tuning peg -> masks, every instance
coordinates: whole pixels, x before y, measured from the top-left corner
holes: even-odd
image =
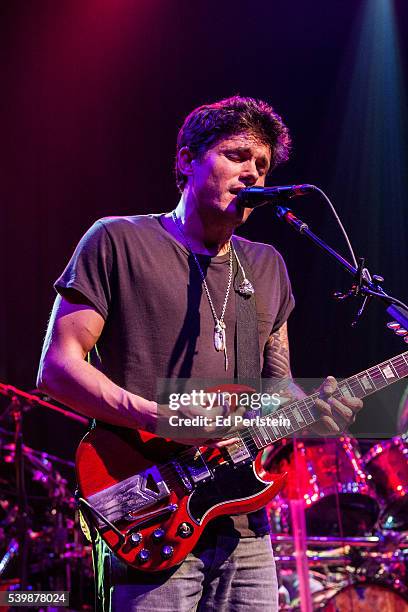
[[[401,337],[406,337],[408,333],[408,330],[404,328],[396,321],[392,321],[388,323],[387,322],[387,327],[393,331],[397,335]]]

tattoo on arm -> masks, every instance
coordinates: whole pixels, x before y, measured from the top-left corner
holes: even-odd
[[[264,358],[264,365],[262,375],[263,379],[268,379],[265,390],[269,392],[274,391],[278,388],[283,397],[286,395],[293,400],[296,399],[301,399],[305,397],[305,393],[293,380],[290,365],[289,348],[289,344],[287,328],[287,323],[284,323],[280,329],[269,336],[268,340],[265,347]]]
[[[289,350],[289,343],[287,329],[287,323],[284,323],[280,329],[270,335],[267,341],[265,349],[264,358],[263,377],[268,378],[291,378]]]

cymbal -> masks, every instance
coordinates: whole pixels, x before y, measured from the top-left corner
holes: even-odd
[[[23,452],[26,456],[34,458],[41,459],[51,462],[56,462],[67,466],[75,469],[75,463],[71,461],[63,459],[57,456],[48,453],[43,451],[36,450],[26,445],[23,445]],[[4,445],[0,449],[0,453],[2,449],[15,453],[15,443],[9,443]]]

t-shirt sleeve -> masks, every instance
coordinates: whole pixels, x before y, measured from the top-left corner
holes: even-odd
[[[276,332],[286,321],[294,307],[295,303],[289,278],[286,266],[282,257],[277,251],[277,272],[279,276],[280,284],[280,303],[276,318],[272,329],[272,333]]]
[[[98,220],[84,235],[77,246],[67,266],[62,274],[54,283],[54,287],[59,294],[69,300],[69,290],[73,289],[83,295],[105,319],[107,318],[111,296],[112,247],[111,239],[102,222]]]

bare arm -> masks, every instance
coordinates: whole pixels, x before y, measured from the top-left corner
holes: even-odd
[[[290,366],[289,343],[287,328],[287,323],[284,323],[281,328],[269,336],[265,349],[263,377],[270,380],[267,390],[269,392],[274,389],[278,389],[282,397],[288,397],[292,399],[302,399],[305,395],[304,391],[298,385],[293,382]],[[320,421],[313,426],[312,431],[321,435],[338,432],[339,428],[334,418],[333,409],[346,422],[353,422],[356,412],[363,406],[360,399],[344,397],[341,401],[331,397],[337,387],[337,382],[333,377],[329,377],[321,384],[321,398],[317,399],[315,404],[322,414]]]
[[[88,417],[97,419],[115,425],[133,428],[139,428],[151,431],[155,429],[157,417],[157,404],[127,391],[117,385],[85,360],[87,353],[94,347],[104,327],[104,319],[90,304],[74,303],[58,296],[53,307],[42,353],[37,381],[38,388],[52,397]]]
[[[267,378],[284,378],[291,377],[288,334],[286,321],[278,330],[270,335],[267,341],[265,352],[264,375]]]
[[[292,398],[299,399],[306,395],[298,386],[293,383],[290,365],[289,338],[288,337],[287,323],[285,322],[278,330],[270,335],[265,348],[263,373],[262,374],[264,379],[269,379],[268,390],[270,390],[276,385],[283,386],[288,392]]]

